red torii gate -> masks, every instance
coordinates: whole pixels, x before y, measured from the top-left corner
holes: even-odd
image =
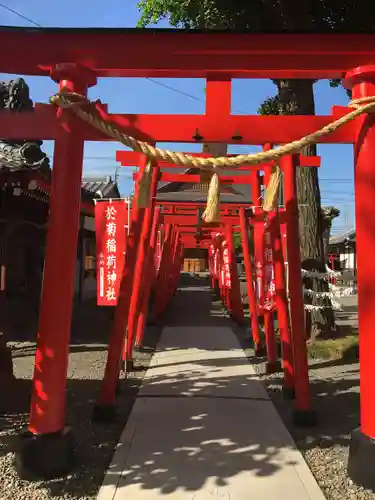
[[[240,233],[244,250],[244,255],[249,303],[251,314],[251,323],[256,356],[264,353],[259,331],[258,314],[264,315],[266,330],[266,341],[268,361],[266,367],[268,372],[272,373],[280,370],[281,366],[277,359],[277,355],[273,319],[273,313],[258,307],[255,295],[254,284],[254,274],[250,256],[247,231],[247,218],[244,213],[248,203],[221,203],[221,224],[207,224],[200,220],[199,227],[196,227],[200,219],[199,209],[205,205],[201,202],[164,202],[159,202],[163,208],[164,220],[175,224],[180,233],[185,232],[183,242],[190,247],[207,247],[209,234],[224,232],[230,248],[229,257],[230,263],[229,267],[232,275],[231,281],[234,285],[234,308],[228,307],[233,313],[233,318],[240,323],[244,321],[241,303],[240,293],[236,268],[231,261],[235,258],[231,231],[228,226],[237,226]],[[283,257],[281,236],[279,226],[287,222],[286,212],[282,208],[271,222],[274,247],[273,252],[275,256],[274,263],[277,289],[276,294],[277,309],[281,325],[281,334],[284,374],[284,393],[290,396],[295,395],[295,385],[291,342],[289,329],[288,306],[286,296],[285,271],[286,249]],[[296,335],[294,348],[297,357],[298,377],[299,381],[296,404],[297,416],[301,410],[306,421],[306,412],[309,407],[306,349],[304,343],[302,352]],[[234,177],[232,182],[236,184],[247,183],[252,190],[253,196],[260,196],[260,181],[259,176],[250,175],[243,177]],[[251,218],[252,225],[257,228],[258,240],[263,239],[264,213],[254,208]],[[292,316],[295,330],[304,330],[303,319],[303,314],[296,314],[297,309],[304,307],[301,302],[296,302],[294,292]],[[297,282],[297,286],[292,285],[292,291],[299,290],[298,285],[298,277],[301,273],[298,262],[293,262],[289,268],[291,279]],[[258,256],[259,264],[264,268],[264,256],[260,256],[262,251],[259,247]],[[182,175],[184,182],[189,182],[194,175]],[[121,157],[125,165],[128,157],[126,152],[122,152]],[[319,157],[311,157],[311,163],[319,164]],[[295,225],[299,222],[291,216],[291,220]],[[287,187],[289,176],[286,168]],[[225,305],[227,300],[223,297]]]
[[[289,328],[288,307],[286,300],[284,269],[284,262],[281,251],[280,214],[274,214],[270,219],[270,227],[272,228],[275,258],[275,274],[277,278],[276,302],[281,326],[281,335],[285,381],[284,390],[287,395],[297,395],[295,417],[298,423],[312,422],[315,418],[312,411],[308,387],[308,371],[306,349],[304,336],[294,335],[295,358],[293,362]],[[301,299],[301,278],[300,259],[296,257],[289,268],[291,286],[292,322],[295,333],[304,331],[303,303]],[[268,363],[267,371],[271,373],[280,370],[280,364],[277,360],[277,351],[274,331],[273,312],[264,309],[262,313],[264,317]],[[229,181],[235,184],[249,184],[254,199],[260,200],[261,180],[258,170],[264,167],[266,183],[269,180],[272,163],[255,167],[242,167],[243,170],[252,170],[251,174],[246,176],[232,176]],[[253,289],[253,279],[248,249],[245,255],[247,274],[247,284],[249,299],[252,306],[252,316],[251,320],[254,338],[255,352],[260,354],[262,350],[257,320],[258,310]],[[235,320],[243,323],[243,317],[238,280],[235,267],[231,261],[230,266],[234,291],[234,308],[229,307]],[[132,363],[131,347],[137,307],[131,305],[129,310],[127,348],[124,358],[128,362]],[[289,210],[288,232],[291,232],[290,240],[295,248],[299,248],[297,213]],[[284,169],[287,201],[295,196],[295,172],[286,165]],[[169,205],[170,212],[186,216],[188,210],[204,203],[171,201]],[[116,156],[123,166],[134,165],[135,160],[140,160],[140,156],[124,151],[119,151]],[[319,165],[320,159],[316,157],[305,158],[299,155],[299,161],[304,160],[305,165]],[[189,182],[193,179],[199,183],[200,176],[183,174],[178,178],[181,182]],[[240,212],[234,202],[230,207],[229,202],[221,212],[234,214]],[[240,217],[242,240],[246,246],[246,222],[244,217]],[[253,219],[264,224],[264,215],[260,207],[256,207],[256,214]],[[231,234],[226,230],[226,240],[230,248],[229,256],[234,254]],[[183,242],[191,246],[197,246],[197,239],[191,236],[186,241],[186,235]],[[140,286],[136,286],[132,299],[132,304],[136,304]],[[135,278],[137,285],[141,280],[141,273],[136,272]],[[159,162],[157,168],[171,166],[165,162]],[[141,270],[143,257],[141,254],[137,264]],[[260,230],[257,239],[263,240],[264,231]],[[159,180],[163,178],[164,172],[159,172]],[[195,225],[199,219],[198,212],[195,216]],[[221,176],[221,180],[227,181],[228,176]],[[141,174],[135,174],[134,178],[139,180]],[[259,246],[264,244],[259,240]],[[296,377],[293,376],[296,369]]]
[[[375,35],[262,35],[257,34],[181,32],[157,30],[1,28],[0,36],[2,44],[13,49],[1,55],[2,72],[50,76],[65,90],[86,95],[87,89],[95,85],[97,77],[198,77],[207,79],[207,106],[205,115],[163,115],[156,118],[151,115],[107,115],[105,106],[97,104],[96,108],[101,117],[116,124],[138,139],[153,142],[190,142],[196,139],[196,128],[204,142],[244,144],[287,143],[317,130],[350,111],[345,107],[335,107],[330,116],[235,116],[230,114],[230,79],[235,78],[344,78],[345,85],[352,90],[354,99],[371,98],[375,95]],[[24,465],[47,475],[59,473],[66,466],[70,448],[69,435],[65,430],[65,391],[79,212],[79,189],[82,171],[84,140],[108,140],[101,133],[83,124],[68,112],[54,110],[52,106],[37,105],[33,113],[2,112],[0,118],[0,137],[7,139],[34,139],[55,140],[55,146],[50,220],[46,251],[46,258],[29,432],[25,437],[19,457]],[[374,456],[375,430],[375,411],[373,393],[375,339],[373,332],[375,313],[371,303],[374,295],[375,263],[373,256],[375,241],[375,224],[373,216],[373,196],[375,189],[375,170],[372,165],[375,146],[375,119],[371,116],[361,116],[323,139],[324,143],[353,143],[355,147],[355,175],[361,374],[361,428],[353,433],[349,464],[349,472],[355,480],[367,486],[375,487],[371,464]],[[299,248],[288,237],[288,256],[299,258]],[[294,194],[288,203],[296,216],[298,208]],[[133,253],[134,236],[130,236],[128,248]],[[137,47],[137,51],[126,50],[128,46]]]

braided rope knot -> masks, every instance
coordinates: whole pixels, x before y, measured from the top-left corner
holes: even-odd
[[[375,112],[375,96],[366,96],[368,97],[356,98],[358,99],[353,99],[349,102],[348,107],[355,109],[362,109],[365,105],[373,105],[372,107],[370,106],[368,108],[366,111],[369,115]]]

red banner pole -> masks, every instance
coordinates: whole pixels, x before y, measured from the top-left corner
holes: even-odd
[[[294,371],[293,352],[291,340],[291,334],[289,322],[289,313],[288,300],[286,290],[285,267],[283,255],[282,243],[279,220],[277,212],[275,212],[272,218],[270,227],[272,240],[273,261],[275,278],[275,296],[281,344],[282,346],[282,362],[284,374],[284,380],[283,391],[286,396],[294,397],[295,393],[294,386]]]
[[[268,300],[271,302],[269,311],[264,306],[264,322],[268,361],[266,367],[268,373],[275,373],[279,371],[281,366],[278,360],[278,356],[274,325],[274,308],[272,305],[272,294],[270,290],[270,283],[273,278],[273,266],[272,247],[271,236],[269,228],[269,222],[273,216],[271,212],[268,217],[264,230],[262,255],[263,259],[263,287],[264,301],[265,305]],[[271,173],[271,167],[266,167],[264,170],[264,186],[267,187]],[[271,145],[267,144],[262,148],[266,151],[271,149]]]
[[[243,325],[244,321],[244,315],[242,305],[242,300],[241,296],[239,279],[237,270],[236,257],[235,249],[233,241],[233,229],[231,225],[225,224],[228,247],[229,261],[229,265],[231,285],[231,290],[232,314],[233,318],[238,325]]]
[[[163,295],[165,292],[165,278],[168,255],[167,255],[169,250],[168,248],[172,230],[172,226],[166,223],[164,239],[161,251],[160,266],[156,284],[156,292],[155,303],[153,309],[153,317],[158,321],[161,315],[162,307]]]
[[[296,181],[296,157],[286,156],[281,159],[281,164],[284,175],[284,190],[286,213],[287,241],[288,267],[289,277],[288,281],[289,285],[290,307],[295,375],[295,417],[296,423],[313,423],[315,419],[315,415],[312,410],[309,383],[308,363],[304,314],[304,305],[302,291],[302,279],[300,245],[298,207]]]
[[[136,250],[138,245],[141,227],[144,215],[144,209],[138,209],[136,205],[137,201],[135,199],[133,207],[137,212],[137,219],[132,221],[130,233],[127,239],[123,273],[122,273],[117,307],[116,307],[114,320],[108,348],[107,361],[103,380],[99,396],[94,411],[94,419],[100,421],[113,420],[115,417],[115,403],[116,389],[120,367],[121,355],[124,339],[131,297],[136,255]],[[142,156],[142,163],[139,168],[144,169],[148,161],[146,156]]]
[[[248,300],[252,334],[254,345],[255,354],[257,356],[262,346],[260,334],[257,311],[256,294],[254,288],[254,277],[253,266],[250,252],[248,236],[248,230],[247,219],[245,213],[245,208],[240,208],[240,222],[244,260],[246,276]]]
[[[224,301],[228,314],[231,315],[232,313],[232,307],[233,307],[231,299],[232,299],[231,294],[231,289],[232,283],[231,285],[230,264],[230,259],[227,240],[225,235],[223,235],[223,240],[221,244],[221,251],[223,267],[222,266],[222,271],[224,290],[224,295],[225,299]]]
[[[136,345],[141,347],[143,343],[144,334],[147,322],[147,316],[151,291],[155,284],[157,274],[155,254],[156,252],[156,242],[158,230],[158,224],[160,217],[160,207],[155,207],[151,232],[150,243],[147,253],[146,270],[145,275],[147,278],[144,282],[139,315],[137,324],[136,339]]]
[[[152,178],[150,192],[150,207],[144,209],[144,215],[141,234],[137,250],[137,254],[132,291],[127,324],[127,339],[124,348],[124,356],[127,366],[127,370],[131,371],[133,368],[133,349],[134,337],[139,306],[142,283],[144,276],[146,255],[149,244],[152,222],[155,205],[155,200],[160,169],[156,166],[153,167]]]

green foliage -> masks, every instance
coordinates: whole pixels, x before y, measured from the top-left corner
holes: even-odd
[[[372,16],[368,15],[368,0],[360,0],[355,1],[349,0],[313,0],[309,2],[292,2],[288,0],[280,0],[276,3],[272,0],[220,0],[140,0],[138,6],[141,16],[138,23],[138,27],[145,27],[151,24],[156,24],[162,20],[166,20],[173,26],[178,28],[193,29],[230,30],[246,30],[259,33],[276,32],[303,32],[310,33],[375,31],[375,22]],[[259,113],[267,115],[278,114],[286,114],[276,95],[266,100],[259,109]],[[330,81],[331,87],[338,87],[342,82],[338,79]]]
[[[338,208],[331,206],[327,206],[329,207],[322,207],[321,212],[322,210],[323,226],[323,230],[327,229],[332,227],[333,218],[334,219],[340,216],[340,211]]]
[[[281,101],[279,95],[275,95],[274,97],[270,97],[265,100],[259,107],[258,112],[261,115],[285,115],[290,114],[288,108],[288,107],[285,103]]]
[[[341,32],[351,33],[370,32],[375,31],[375,21],[373,16],[369,15],[368,6],[368,0],[315,0],[294,2],[290,0],[280,0],[276,2],[272,0],[218,0],[140,0],[138,6],[141,16],[138,25],[144,27],[158,22],[163,19],[167,19],[172,26],[185,28],[204,29],[218,29],[247,30],[264,33],[271,32],[304,32],[308,33]]]
[[[335,88],[339,87],[341,84],[342,83],[340,79],[332,79],[334,80],[330,80],[330,87]],[[352,94],[351,90],[346,89],[346,93],[351,100]]]

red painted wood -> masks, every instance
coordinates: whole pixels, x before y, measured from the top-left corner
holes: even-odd
[[[274,143],[278,144],[291,142],[311,133],[329,124],[335,119],[343,115],[333,116],[261,116],[231,115],[221,122],[204,115],[132,115],[108,114],[97,105],[97,110],[103,119],[124,130],[127,134],[147,142],[178,142],[193,143],[197,128],[203,138],[201,142],[217,142],[229,144],[247,144],[258,145],[270,140]],[[321,143],[348,143],[353,142],[355,136],[354,123],[350,123],[322,139]],[[107,141],[108,137],[90,127],[85,126],[84,136],[86,140],[94,140]],[[242,141],[234,140],[233,137],[237,130],[243,137]],[[0,125],[0,135],[6,129]]]
[[[341,107],[331,116],[264,116],[230,115],[224,120],[219,121],[207,115],[186,115],[108,114],[102,105],[96,105],[97,111],[102,118],[122,129],[129,135],[146,142],[193,142],[197,127],[205,142],[220,142],[230,144],[261,144],[271,139],[275,143],[285,143],[299,139],[327,125],[350,111],[343,112]],[[33,112],[17,113],[1,111],[0,116],[0,137],[17,140],[20,136],[27,140],[37,139],[54,140],[56,136],[56,111],[54,106],[46,105],[37,105]],[[355,124],[351,122],[323,139],[321,143],[349,143],[354,141],[355,133]],[[86,141],[109,141],[114,140],[76,118],[80,131]],[[237,130],[243,137],[242,141],[234,140],[233,137]]]
[[[255,350],[256,352],[261,346],[261,340],[258,320],[256,298],[256,294],[254,286],[254,275],[253,260],[250,251],[248,231],[248,221],[244,209],[240,208],[240,217],[241,239],[242,244],[246,278],[248,301],[250,316],[251,331]]]
[[[126,361],[132,361],[133,355],[133,349],[136,327],[137,320],[139,313],[139,309],[143,283],[147,279],[145,275],[147,260],[147,250],[149,246],[155,207],[155,198],[159,173],[158,167],[154,167],[152,174],[152,180],[150,190],[150,195],[149,202],[150,206],[144,209],[145,214],[143,220],[142,228],[137,251],[137,256],[135,266],[133,284],[127,324],[127,341],[124,347],[123,355]]]
[[[308,363],[303,298],[302,287],[301,263],[298,207],[296,181],[296,165],[297,159],[292,157],[284,157],[281,162],[284,173],[284,193],[287,216],[286,222],[287,238],[288,271],[289,279],[288,279],[290,303],[290,312],[292,332],[292,337],[294,357],[295,383],[295,407],[297,411],[309,411],[311,408],[311,400],[309,384]]]
[[[126,242],[126,248],[124,268],[123,267],[117,306],[115,312],[112,328],[109,341],[107,358],[104,376],[101,386],[99,396],[97,402],[97,406],[113,406],[115,403],[115,398],[116,386],[119,374],[122,348],[124,341],[129,310],[132,294],[132,287],[137,254],[143,220],[146,209],[140,208],[134,212],[138,215],[132,219],[130,232]],[[147,158],[143,157],[143,161],[140,167],[141,169],[145,168]],[[133,209],[135,208],[137,200],[136,195],[133,204]]]
[[[205,33],[170,30],[101,29],[37,28],[4,28],[0,29],[0,42],[2,46],[12,47],[11,51],[4,53],[2,57],[2,72],[15,74],[48,75],[51,68],[63,60],[73,62],[96,69],[97,76],[160,77],[186,77],[204,78],[210,75],[238,78],[297,78],[320,79],[340,78],[349,69],[375,60],[375,35],[333,34],[320,35],[308,34],[246,34],[225,32]],[[138,50],[127,50],[134,46]]]
[[[65,111],[59,110],[56,131],[56,141],[54,151],[54,163],[50,204],[49,227],[46,240],[46,250],[40,313],[39,319],[34,373],[31,400],[29,431],[34,434],[51,434],[61,432],[65,425],[66,384],[71,323],[77,255],[77,246],[81,197],[81,185],[84,145],[82,138],[77,128]],[[60,77],[60,89],[65,88],[72,92],[79,92],[85,94],[90,83],[81,74],[81,79],[75,80],[68,69],[61,68]]]
[[[374,331],[375,315],[374,306],[375,290],[374,286],[375,274],[375,263],[373,257],[375,245],[375,219],[371,210],[371,201],[374,197],[375,185],[374,155],[375,151],[375,117],[371,114],[357,121],[357,138],[354,149],[355,167],[355,196],[358,275],[358,298],[359,332],[360,378],[361,410],[361,431],[371,439],[375,439],[375,410],[374,387],[375,365],[374,361],[375,345]],[[375,95],[375,67],[357,69],[346,75],[345,85],[352,90],[354,99],[367,97]]]

